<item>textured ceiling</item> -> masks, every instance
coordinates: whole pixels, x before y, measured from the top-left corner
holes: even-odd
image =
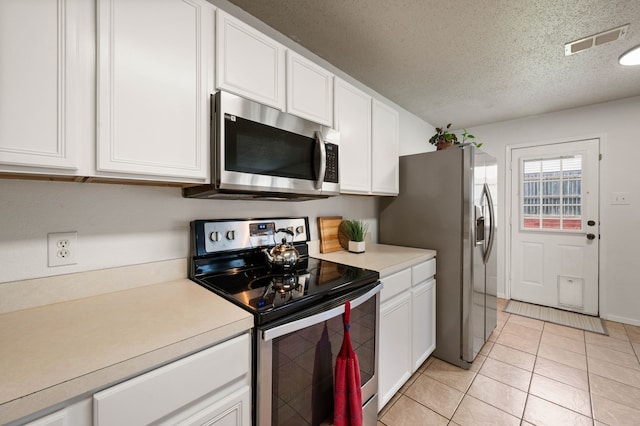
[[[640,95],[640,67],[623,67],[617,64],[618,57],[633,46],[640,45],[640,0],[476,0],[229,0],[233,3],[384,96],[435,126],[453,123],[453,128],[467,127]],[[631,25],[625,38],[566,57],[563,44],[627,24]]]

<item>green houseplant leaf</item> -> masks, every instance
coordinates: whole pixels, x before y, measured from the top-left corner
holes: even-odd
[[[442,144],[442,145],[450,143],[457,144],[468,142],[473,143],[476,147],[480,148],[483,144],[474,142],[475,136],[469,133],[464,128],[461,136],[463,140],[459,141],[457,135],[449,131],[451,124],[450,122],[445,128],[440,127],[436,128],[436,133],[429,139],[429,143],[437,147]]]
[[[361,220],[352,219],[344,221],[344,227],[346,232],[348,236],[351,241],[361,242],[364,241],[365,236],[368,231],[369,227],[368,223]]]

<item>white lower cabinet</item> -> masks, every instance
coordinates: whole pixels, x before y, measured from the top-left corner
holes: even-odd
[[[381,294],[379,362],[379,396],[378,411],[381,410],[435,349],[435,273],[436,259],[431,259],[381,279],[384,286]]]
[[[405,293],[381,305],[380,316],[379,390],[378,409],[379,412],[400,388],[410,378],[412,369],[411,360],[411,341],[412,337],[411,328],[411,293]]]
[[[250,332],[241,335],[101,391],[59,410],[26,423],[16,423],[31,426],[101,426],[144,425],[148,424],[189,426],[194,425],[237,426],[251,426],[251,345]]]
[[[179,426],[197,426],[201,425],[228,426],[245,426],[251,424],[251,414],[250,410],[251,404],[251,390],[249,386],[245,386],[237,391],[227,396],[214,402],[177,424]]]
[[[66,426],[68,423],[68,416],[65,408],[64,409],[56,412],[33,421],[26,424],[26,426]]]
[[[97,393],[93,397],[93,416],[95,425],[103,426],[131,424],[182,425],[206,424],[213,425],[251,425],[250,350],[250,339],[247,333],[242,335]]]
[[[431,279],[412,288],[411,292],[412,310],[412,371],[415,372],[435,349],[435,280]]]
[[[92,424],[92,402],[91,398],[86,398],[82,400],[55,412],[37,419],[25,424],[27,426],[83,426]]]

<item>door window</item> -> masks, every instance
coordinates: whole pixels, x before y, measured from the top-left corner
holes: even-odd
[[[522,219],[521,228],[527,230],[549,230],[578,231],[582,229],[582,155],[575,156],[529,160],[524,160],[521,179],[522,183],[521,197]]]

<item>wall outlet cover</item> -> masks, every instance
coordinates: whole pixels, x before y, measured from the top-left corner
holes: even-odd
[[[616,205],[628,205],[630,204],[630,200],[629,198],[630,196],[628,192],[612,192],[611,195],[611,204]]]
[[[74,232],[50,233],[47,235],[48,247],[48,266],[51,267],[71,265],[77,263],[78,246],[77,239],[77,232],[73,231]]]

